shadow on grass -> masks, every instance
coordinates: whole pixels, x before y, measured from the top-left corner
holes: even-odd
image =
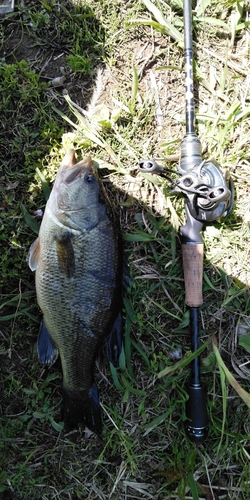
[[[48,155],[55,156],[55,166],[58,162],[56,150],[60,146],[62,134],[67,131],[67,123],[58,116],[54,109],[69,110],[62,93],[66,90],[70,91],[76,101],[87,105],[92,93],[97,68],[102,65],[105,54],[105,31],[96,18],[92,9],[67,0],[61,4],[31,1],[28,7],[18,4],[15,13],[1,19],[1,26],[3,34],[3,41],[0,53],[0,90],[1,94],[0,115],[0,174],[1,234],[0,238],[1,250],[1,293],[5,295],[10,292],[19,293],[19,279],[29,280],[28,275],[24,278],[24,262],[23,249],[29,246],[29,236],[22,221],[20,206],[28,201],[31,209],[35,210],[41,203],[40,189],[36,179],[36,168],[42,169]],[[53,179],[53,171],[49,180]]]
[[[156,498],[163,499],[188,485],[188,475],[205,464],[215,477],[213,483],[219,488],[228,482],[227,461],[231,460],[229,441],[241,458],[234,469],[235,483],[243,477],[248,481],[244,450],[248,445],[246,408],[230,387],[225,440],[221,447],[223,458],[217,472],[214,467],[215,455],[219,447],[223,417],[222,411],[220,381],[211,347],[207,349],[202,368],[202,375],[208,389],[208,402],[211,425],[209,439],[198,451],[187,440],[182,429],[186,396],[184,389],[190,370],[180,370],[156,381],[157,374],[166,367],[174,364],[178,352],[185,354],[190,348],[188,312],[184,304],[184,287],[179,237],[172,225],[171,198],[167,197],[162,211],[147,207],[146,198],[139,195],[142,190],[153,200],[158,194],[155,186],[148,181],[135,176],[119,188],[115,183],[104,183],[120,215],[132,278],[129,295],[125,302],[124,355],[123,364],[113,374],[113,383],[108,366],[99,366],[97,380],[105,413],[103,440],[78,432],[66,435],[57,431],[50,423],[60,420],[60,365],[45,370],[39,366],[36,355],[33,351],[40,314],[36,306],[34,279],[26,264],[26,254],[34,236],[23,220],[20,205],[28,206],[31,214],[38,208],[44,208],[45,201],[35,177],[36,167],[43,168],[49,155],[52,168],[47,180],[51,182],[59,165],[57,148],[61,145],[61,134],[66,131],[66,123],[53,113],[53,106],[65,110],[61,87],[48,86],[47,82],[62,75],[61,66],[65,68],[71,51],[67,28],[64,33],[58,17],[62,13],[65,25],[70,18],[82,29],[82,22],[93,24],[93,33],[104,33],[90,10],[85,11],[76,18],[71,2],[50,11],[33,1],[30,12],[21,9],[8,20],[3,20],[3,26],[9,36],[9,44],[1,70],[7,86],[4,90],[4,104],[1,117],[5,127],[1,137],[2,228],[1,244],[2,290],[6,304],[3,315],[14,314],[16,320],[4,322],[2,330],[1,403],[2,489],[2,499],[81,498],[112,498],[112,492],[121,500],[127,497]],[[249,316],[249,287],[231,277],[207,258],[204,269],[204,304],[201,308],[200,325],[201,342],[205,341],[216,331],[226,347],[222,356],[230,364],[230,352],[228,347],[238,321],[243,316]],[[64,83],[74,100],[81,104],[90,98],[95,74],[80,77],[66,70]],[[210,240],[220,246],[220,225],[216,223]],[[21,23],[25,34],[13,39],[13,50],[10,33]],[[96,66],[101,63],[104,54],[101,50],[93,55]],[[236,216],[233,212],[224,222],[225,226],[234,225]],[[26,52],[25,63],[19,61],[25,56],[20,47],[23,39]],[[207,482],[206,472],[198,478],[200,482]],[[103,181],[109,171],[101,170]],[[20,307],[26,309],[18,317]],[[35,44],[33,53],[31,41]]]

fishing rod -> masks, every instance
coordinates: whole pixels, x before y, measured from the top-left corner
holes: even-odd
[[[201,232],[206,224],[228,215],[232,207],[233,201],[233,185],[231,179],[224,175],[218,164],[213,160],[202,160],[201,144],[195,132],[194,90],[192,32],[192,19],[191,0],[184,0],[183,10],[184,18],[184,51],[185,73],[185,102],[186,134],[181,143],[180,161],[177,172],[179,179],[172,181],[174,187],[173,191],[180,192],[184,195],[184,200],[186,220],[185,225],[180,228],[185,288],[185,302],[190,312],[191,351],[195,352],[199,346],[199,309],[203,302],[202,284],[203,280],[203,263],[204,247]],[[186,405],[186,414],[185,429],[190,441],[201,442],[206,438],[208,431],[208,418],[206,400],[206,391],[201,381],[200,358],[196,356],[191,363],[191,377],[187,389],[188,399]],[[142,160],[139,164],[139,170],[143,172],[157,173],[171,179],[165,174],[172,171],[159,165],[154,160]]]

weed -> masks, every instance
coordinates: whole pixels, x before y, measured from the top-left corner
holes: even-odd
[[[3,40],[0,65],[1,115],[0,147],[1,157],[0,189],[1,299],[0,309],[1,345],[0,493],[16,499],[131,498],[187,499],[210,498],[247,499],[249,495],[249,316],[250,312],[249,277],[249,92],[248,9],[246,3],[233,0],[217,3],[212,0],[200,2],[194,10],[196,125],[208,158],[211,154],[233,177],[237,196],[233,211],[227,219],[207,227],[203,234],[205,250],[204,275],[204,303],[200,310],[201,368],[208,395],[209,438],[198,448],[186,438],[183,426],[190,364],[189,313],[185,305],[181,253],[178,229],[184,222],[183,200],[170,192],[169,183],[157,176],[138,173],[137,164],[141,158],[153,157],[163,165],[178,162],[179,144],[184,135],[185,113],[183,58],[183,25],[182,2],[105,0],[79,2],[33,1],[28,9],[23,5],[0,23]],[[130,280],[124,301],[124,345],[118,368],[99,363],[96,374],[103,411],[104,431],[101,439],[83,430],[65,434],[60,415],[60,366],[42,371],[34,351],[40,315],[35,301],[34,283],[26,262],[27,252],[39,229],[40,219],[64,151],[73,146],[80,156],[91,155],[98,166],[101,178],[120,218],[124,249],[130,272]],[[53,80],[60,75],[65,79],[62,87],[53,87]]]

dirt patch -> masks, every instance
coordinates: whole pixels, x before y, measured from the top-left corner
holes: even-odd
[[[31,69],[39,74],[41,80],[51,85],[51,93],[58,105],[62,106],[64,102],[62,95],[63,89],[69,91],[73,99],[84,107],[90,98],[95,77],[96,67],[102,64],[104,53],[103,46],[105,39],[105,34],[91,9],[86,6],[85,13],[77,14],[71,1],[58,3],[58,11],[44,8],[40,2],[29,2],[28,6],[25,2],[21,2],[19,12],[4,22],[4,44],[1,48],[0,55],[8,64],[13,64],[17,61],[24,60],[28,62]],[[71,54],[72,41],[68,37],[77,35],[78,24],[82,22],[82,29],[87,26],[90,33],[97,32],[99,39],[94,47],[91,42],[86,42],[79,49],[92,63],[89,71],[84,73],[84,68],[77,71],[72,70],[68,63],[68,58]],[[66,21],[67,16],[71,16],[73,28]],[[61,20],[65,14],[65,26]],[[78,39],[79,46],[82,40]]]
[[[182,368],[159,380],[156,374],[173,363],[172,351],[186,353],[190,348],[187,312],[185,308],[181,248],[177,228],[184,220],[183,200],[169,193],[169,181],[151,180],[137,174],[138,159],[152,157],[168,167],[168,155],[177,154],[185,131],[185,78],[183,70],[183,50],[167,35],[133,22],[141,14],[149,20],[144,4],[122,0],[97,2],[92,2],[92,9],[74,10],[71,1],[19,1],[15,13],[1,22],[4,43],[1,47],[2,79],[8,81],[1,94],[5,105],[1,108],[0,163],[1,290],[4,303],[0,313],[4,318],[1,329],[1,416],[0,420],[2,460],[0,478],[5,489],[0,495],[4,499],[112,500],[155,498],[161,500],[186,496],[185,491],[190,477],[204,493],[201,498],[211,495],[209,484],[213,484],[215,491],[235,499],[241,482],[249,483],[248,463],[242,449],[248,451],[248,423],[245,408],[231,388],[227,387],[229,401],[225,435],[220,442],[223,415],[220,379],[211,346],[207,349],[204,378],[208,387],[209,410],[211,414],[211,438],[199,451],[187,441],[183,429],[186,381],[189,376],[189,368]],[[45,370],[38,362],[35,345],[41,316],[36,304],[33,274],[29,271],[26,260],[29,246],[36,237],[36,231],[40,221],[36,212],[44,209],[46,195],[57,170],[62,153],[61,136],[73,127],[55,112],[55,108],[76,121],[64,98],[65,90],[81,108],[86,109],[99,84],[99,90],[91,118],[107,147],[100,149],[95,142],[83,144],[84,136],[79,139],[78,153],[91,154],[100,164],[100,174],[119,215],[124,236],[124,246],[131,272],[131,293],[124,307],[125,353],[122,368],[111,374],[108,364],[99,359],[96,368],[96,379],[103,408],[104,431],[101,439],[84,430],[67,433],[61,430],[61,363]],[[244,113],[237,101],[249,105],[245,73],[249,59],[246,49],[247,35],[241,33],[231,52],[226,44],[227,35],[216,27],[202,27],[196,47],[199,57],[195,88],[195,102],[199,112],[198,128],[201,141],[207,139],[206,156],[214,152],[217,160],[232,171],[241,199],[225,224],[208,227],[204,237],[206,250],[204,295],[206,301],[201,313],[201,332],[204,340],[217,331],[223,355],[230,369],[229,345],[240,314],[249,316],[249,291],[245,285],[249,280],[248,181],[249,149],[244,149],[249,139],[249,125],[241,122]],[[142,11],[133,15],[130,27],[126,27],[128,11],[132,7]],[[241,239],[234,231],[245,219]],[[96,69],[108,62],[98,82]],[[237,362],[245,361],[241,348],[237,350]],[[135,100],[132,91],[133,84],[139,84]],[[110,117],[114,109],[119,115],[113,122]],[[126,170],[126,175],[119,175],[119,165]],[[113,19],[108,31],[106,15]],[[235,116],[232,104],[241,110]],[[243,456],[235,467],[240,452]],[[232,493],[227,485],[233,483]],[[46,177],[39,177],[38,170]]]

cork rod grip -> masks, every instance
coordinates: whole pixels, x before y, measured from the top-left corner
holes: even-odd
[[[188,243],[186,244],[182,244],[182,253],[184,274],[185,286],[185,300],[186,304],[190,307],[199,307],[203,302],[202,288],[203,276],[203,243]]]

